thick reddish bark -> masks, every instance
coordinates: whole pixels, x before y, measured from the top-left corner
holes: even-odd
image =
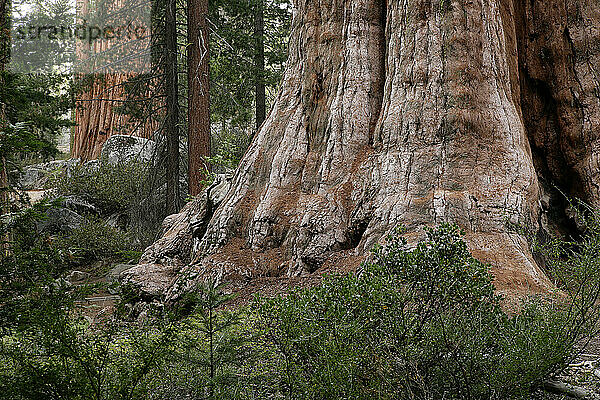
[[[124,83],[139,75],[133,72],[127,73],[104,72],[91,75],[79,75],[82,85],[81,93],[77,95],[74,116],[76,125],[73,129],[73,141],[71,151],[73,157],[85,160],[96,159],[100,155],[103,145],[110,136],[118,134],[152,138],[154,132],[158,127],[157,119],[150,117],[143,121],[133,118],[129,115],[117,112],[116,108],[124,106],[124,102],[131,101],[135,102],[141,99],[145,102],[149,102],[148,98],[152,97],[152,93],[137,93],[137,100],[125,90]],[[97,54],[109,49],[112,44],[108,41],[100,41],[91,42],[87,41],[77,41],[76,53],[78,60],[83,62],[87,60],[90,54]],[[90,0],[77,0],[77,9],[81,14],[77,17],[84,20],[89,11]],[[116,2],[110,4],[118,10],[124,4]]]
[[[256,129],[259,130],[266,118],[266,91],[264,79],[265,77],[265,59],[264,36],[264,0],[256,0],[255,9],[255,27],[254,31],[255,45],[255,66],[256,72],[255,95],[255,103],[256,111],[255,115],[256,123]]]
[[[207,18],[208,10],[208,0],[190,0],[188,4],[188,115],[189,193],[193,196],[198,195],[202,189],[202,181],[207,180],[205,158],[210,156],[210,103],[209,80],[209,30]]]
[[[141,123],[125,114],[116,112],[114,108],[123,105],[124,101],[131,100],[124,90],[123,83],[136,75],[134,74],[104,74],[96,76],[96,79],[90,80],[90,84],[85,85],[85,90],[76,98],[76,107],[74,115],[76,125],[73,133],[72,156],[85,160],[96,159],[100,154],[103,145],[110,136],[118,134],[138,136],[146,138],[152,138],[154,130],[158,127],[156,120],[149,119]]]
[[[357,264],[368,253],[368,249],[399,224],[405,226],[412,241],[422,236],[422,226],[451,222],[463,227],[470,248],[479,259],[493,263],[497,286],[506,292],[542,291],[552,286],[532,256],[527,238],[509,229],[507,222],[518,223],[535,231],[560,227],[565,214],[551,189],[553,183],[569,194],[582,196],[594,205],[600,205],[599,81],[600,6],[590,0],[545,1],[495,0],[455,1],[443,0],[336,0],[322,1],[296,0],[288,64],[281,91],[269,116],[254,139],[233,180],[233,186],[195,242],[193,267],[202,274],[217,273],[229,279],[275,274],[304,274],[327,269],[331,265]]]

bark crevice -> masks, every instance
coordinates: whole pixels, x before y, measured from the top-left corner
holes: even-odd
[[[579,233],[564,195],[593,203],[598,201],[598,193],[594,193],[595,178],[586,164],[586,159],[593,159],[598,136],[590,128],[598,123],[588,119],[598,119],[598,115],[586,109],[586,102],[591,103],[582,78],[586,61],[577,54],[584,46],[586,34],[577,21],[583,20],[580,4],[586,2],[574,0],[562,1],[555,0],[548,3],[533,1],[527,3],[515,2],[517,13],[517,32],[519,71],[522,110],[524,122],[531,148],[538,178],[542,185],[542,199],[546,222],[542,225],[551,232],[575,236]],[[575,32],[579,44],[572,38],[571,29]]]

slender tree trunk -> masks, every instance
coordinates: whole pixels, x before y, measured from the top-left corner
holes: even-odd
[[[176,13],[176,0],[167,0],[166,12],[164,29],[165,35],[164,55],[165,69],[166,109],[165,129],[167,149],[166,166],[166,178],[167,184],[166,197],[167,213],[172,214],[179,210],[180,195],[179,182],[179,159],[180,155],[179,146],[179,118],[178,85],[177,42]]]
[[[259,130],[266,118],[266,99],[265,84],[264,80],[265,76],[265,60],[264,37],[264,0],[256,0],[255,19],[255,28],[254,32],[255,40],[255,66],[256,72],[255,97],[256,107],[256,129]]]
[[[288,62],[280,93],[265,123],[254,138],[233,179],[233,186],[204,229],[196,234],[194,267],[202,274],[217,274],[227,280],[278,274],[299,274],[357,267],[372,246],[401,224],[407,229],[407,238],[414,242],[423,236],[422,227],[448,222],[457,224],[463,229],[474,256],[493,265],[497,286],[505,292],[544,291],[552,286],[533,257],[526,237],[509,229],[508,223],[522,224],[534,232],[574,229],[554,184],[567,194],[580,196],[597,207],[600,203],[600,36],[600,6],[596,0],[472,0],[343,0],[315,1],[295,0]]]
[[[6,67],[8,63],[10,40],[10,27],[9,23],[8,14],[9,0],[0,0],[0,73],[4,72]]]
[[[4,85],[4,77],[3,75],[6,69],[6,65],[8,64],[10,51],[9,49],[10,43],[10,29],[8,17],[8,8],[9,0],[0,0],[0,85]],[[0,124],[3,123],[5,116],[5,104],[0,101]]]
[[[206,180],[206,173],[207,167],[204,158],[210,156],[210,117],[209,64],[209,30],[207,18],[208,10],[208,0],[189,0],[188,5],[188,107],[188,140],[189,187],[190,195],[195,196],[202,191],[202,181]]]
[[[9,59],[9,48],[10,44],[8,10],[8,0],[0,0],[0,88],[4,83],[4,75]],[[10,211],[9,206],[9,188],[8,175],[6,166],[5,155],[1,153],[0,166],[0,214],[4,214]],[[2,243],[0,247],[3,256],[8,254],[9,248],[9,234],[2,234]],[[4,128],[6,115],[5,105],[0,98],[0,133]]]

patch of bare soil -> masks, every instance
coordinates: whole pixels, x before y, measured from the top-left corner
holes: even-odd
[[[229,294],[233,294],[236,296],[226,304],[227,308],[235,308],[248,305],[258,296],[263,297],[274,297],[280,295],[284,295],[295,289],[300,289],[314,287],[320,284],[325,276],[336,274],[346,274],[357,271],[364,259],[362,256],[356,256],[352,250],[348,250],[334,253],[323,265],[320,269],[313,273],[295,277],[280,276],[276,277],[263,276],[246,279],[241,278],[229,281],[224,290]]]
[[[111,275],[113,263],[107,262],[99,262],[73,271],[67,276],[67,280],[74,286],[93,285],[98,285],[98,289],[87,295],[82,299],[75,302],[77,308],[90,323],[100,323],[105,319],[111,316],[120,300],[120,296],[115,291],[111,289],[111,284],[114,279]]]

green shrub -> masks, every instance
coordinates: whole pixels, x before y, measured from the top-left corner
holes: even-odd
[[[379,246],[374,250],[373,261],[365,265],[363,273],[328,277],[321,286],[307,290],[295,290],[287,296],[261,300],[257,305],[259,327],[265,334],[265,346],[271,348],[279,366],[282,392],[294,399],[369,399],[373,398],[416,399],[495,399],[526,398],[547,376],[563,367],[569,359],[574,341],[565,332],[573,321],[559,300],[526,299],[517,315],[506,314],[500,306],[502,298],[495,294],[489,267],[473,258],[456,227],[445,225],[436,230],[427,229],[428,239],[411,250],[400,234],[389,236],[386,246]]]
[[[137,248],[133,245],[132,240],[129,234],[111,226],[101,219],[97,217],[90,216],[86,219],[85,223],[68,234],[61,235],[57,240],[56,247],[61,250],[69,261],[71,265],[83,265],[92,263],[101,260],[108,260],[116,262],[125,262],[139,258],[140,254]]]
[[[174,344],[176,328],[172,323],[156,323],[152,326],[128,325],[114,321],[105,321],[102,325],[90,324],[71,307],[70,312],[63,310],[50,314],[42,314],[25,329],[15,331],[0,338],[0,399],[87,399],[94,400],[113,399],[134,400],[149,398],[149,383]]]
[[[152,325],[130,324],[105,315],[104,319],[97,316],[92,324],[83,306],[77,304],[77,300],[96,292],[97,288],[89,285],[70,285],[61,278],[68,270],[69,263],[64,250],[48,235],[38,234],[36,224],[44,218],[45,211],[58,203],[41,202],[7,219],[0,220],[0,232],[4,239],[9,232],[9,251],[0,253],[0,399],[15,400],[46,399],[148,399],[148,385],[151,375],[166,358],[166,352],[172,350],[177,324],[156,318]],[[69,239],[72,245],[79,244],[98,254],[114,253],[121,245],[116,242],[124,239],[105,226],[93,223]],[[96,242],[90,247],[90,239]],[[113,241],[107,244],[106,239]]]
[[[28,320],[27,315],[28,304],[34,304],[39,295],[68,270],[60,251],[53,246],[48,235],[42,235],[37,232],[36,224],[44,218],[46,210],[57,204],[44,201],[11,216],[6,216],[0,220],[0,236],[7,251],[0,252],[0,335],[7,326],[26,324]]]
[[[427,232],[427,240],[410,249],[399,232],[389,237],[385,245],[374,248],[372,260],[357,274],[328,276],[320,286],[269,299],[258,299],[250,310],[226,311],[222,287],[207,284],[188,297],[179,322],[172,322],[158,313],[137,324],[108,317],[91,325],[74,302],[91,289],[66,285],[59,279],[64,270],[64,251],[45,237],[34,236],[36,221],[43,215],[42,202],[13,222],[13,253],[0,259],[0,398],[15,399],[55,398],[76,399],[257,399],[274,398],[311,399],[527,399],[546,378],[563,367],[572,357],[574,344],[597,333],[598,314],[600,229],[594,214],[587,214],[588,228],[577,242],[552,241],[542,246],[562,290],[554,296],[524,298],[518,313],[506,313],[500,306],[503,300],[494,291],[488,266],[472,258],[456,227],[447,225]],[[64,248],[77,248],[76,243],[89,245],[90,237],[116,237],[105,226],[87,227],[88,233],[71,238]],[[118,244],[101,241],[90,254],[114,254]]]
[[[229,172],[233,170],[237,167],[250,143],[251,137],[244,131],[238,128],[228,127],[224,127],[214,134],[211,140],[211,144],[213,151],[213,156],[204,158],[206,169],[205,173],[206,179],[203,183],[206,187],[214,181],[215,175]]]
[[[76,168],[69,174],[63,174],[52,180],[49,186],[55,188],[59,196],[77,195],[97,206],[103,215],[109,215],[118,212],[126,212],[133,208],[147,192],[148,167],[139,162],[135,160],[126,163],[114,165],[107,163],[99,163],[98,169],[87,168],[83,166]]]
[[[233,296],[223,294],[223,286],[209,281],[196,286],[193,291],[187,294],[175,311],[177,316],[190,315],[181,321],[177,335],[177,343],[168,357],[163,370],[155,379],[151,399],[197,398],[210,400],[221,399],[248,398],[236,396],[242,386],[241,368],[244,361],[250,356],[247,344],[248,330],[243,327],[241,310],[224,310],[222,305]]]
[[[156,177],[150,167],[136,160],[114,166],[107,163],[100,163],[97,169],[81,167],[75,169],[72,173],[61,175],[52,180],[49,186],[56,188],[56,194],[63,197],[74,195],[82,198],[96,206],[101,216],[122,215],[126,223],[126,228],[137,248],[144,248],[151,244],[155,239],[166,213],[164,193],[161,189],[160,179]]]

